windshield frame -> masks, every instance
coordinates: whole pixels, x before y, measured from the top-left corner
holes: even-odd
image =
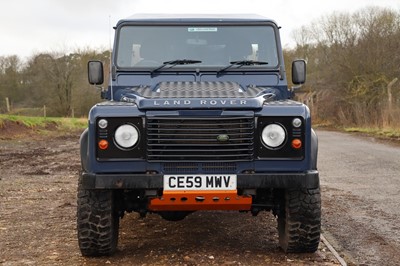
[[[283,63],[282,47],[280,42],[279,29],[275,23],[268,21],[240,21],[236,22],[228,21],[217,22],[201,21],[184,21],[179,22],[175,21],[125,21],[117,25],[114,43],[113,64],[117,71],[147,71],[151,72],[159,66],[159,65],[149,66],[118,66],[118,59],[121,31],[124,27],[139,26],[162,27],[168,27],[172,26],[179,27],[233,27],[237,26],[248,27],[254,26],[267,27],[272,27],[275,42],[276,56],[276,65],[272,65],[268,64],[264,65],[246,65],[238,67],[232,67],[226,70],[226,72],[262,71],[279,71]],[[215,66],[207,65],[190,64],[184,65],[175,65],[171,67],[164,68],[158,72],[197,71],[206,72],[210,71],[217,72],[231,63],[226,61],[226,64],[216,65]],[[203,58],[171,58],[171,60],[200,60]],[[160,65],[165,63],[160,61]]]

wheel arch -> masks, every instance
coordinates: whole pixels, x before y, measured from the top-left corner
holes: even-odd
[[[310,153],[311,164],[312,170],[317,170],[317,166],[318,148],[318,139],[317,135],[313,129],[311,129],[311,155]]]
[[[86,171],[87,173],[89,163],[88,144],[88,129],[85,129],[83,133],[81,134],[80,139],[80,150],[81,164],[82,170]]]

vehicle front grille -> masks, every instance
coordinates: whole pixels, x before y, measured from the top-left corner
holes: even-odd
[[[253,159],[254,139],[254,118],[249,117],[157,117],[151,117],[146,119],[147,139],[147,160],[154,162],[164,162],[168,161],[191,162],[205,161],[212,162],[224,162],[249,161]]]

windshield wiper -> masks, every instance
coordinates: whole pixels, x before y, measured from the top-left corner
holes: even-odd
[[[217,72],[217,75],[219,75],[229,69],[233,67],[234,66],[238,66],[238,68],[243,67],[241,66],[259,65],[265,65],[269,63],[264,61],[246,60],[242,60],[240,61],[231,61],[229,65],[221,69]]]
[[[181,65],[194,64],[201,63],[203,62],[199,60],[181,59],[176,59],[178,60],[174,60],[163,62],[163,64],[156,68],[151,71],[151,75],[167,66],[171,66],[172,67],[177,65]]]

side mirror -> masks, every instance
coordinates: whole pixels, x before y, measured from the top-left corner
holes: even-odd
[[[300,59],[292,62],[292,80],[293,84],[300,85],[305,83],[306,79],[306,64],[305,60],[301,59]]]
[[[102,62],[98,61],[89,61],[88,64],[88,79],[90,84],[95,85],[99,85],[103,84],[104,80],[103,66]]]

